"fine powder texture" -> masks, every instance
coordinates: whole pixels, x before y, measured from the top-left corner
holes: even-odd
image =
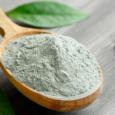
[[[92,54],[81,44],[75,40],[70,37],[60,35],[40,34],[38,35],[34,35],[24,36],[21,38],[14,40],[11,42],[9,44],[6,48],[2,56],[2,61],[5,67],[9,69],[13,75],[15,79],[20,81],[39,92],[47,96],[63,99],[77,97],[75,98],[80,98],[81,96],[86,95],[92,91],[99,86],[100,82],[101,82],[99,72],[99,66],[96,60]]]

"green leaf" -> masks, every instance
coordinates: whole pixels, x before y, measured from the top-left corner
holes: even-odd
[[[50,28],[55,27],[63,26],[71,24],[82,20],[88,16],[84,13],[80,11],[66,5],[61,3],[50,1],[41,1],[39,2],[34,2],[26,4],[25,4],[14,9],[8,12],[7,13],[8,16],[14,20],[22,23],[30,25],[34,27]]]
[[[14,115],[14,113],[7,98],[3,91],[0,90],[0,115]]]

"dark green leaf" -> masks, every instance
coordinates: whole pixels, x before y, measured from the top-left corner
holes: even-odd
[[[50,28],[55,27],[63,26],[71,24],[82,20],[88,16],[84,13],[83,13],[80,11],[68,6],[61,3],[48,1],[41,1],[39,2],[34,2],[26,4],[25,4],[14,9],[8,12],[7,13],[8,16],[14,20],[22,23],[30,25],[36,27]]]
[[[7,98],[3,91],[0,90],[0,115],[14,115],[14,113]]]

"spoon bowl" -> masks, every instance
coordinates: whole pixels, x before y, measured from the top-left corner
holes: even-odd
[[[0,44],[0,66],[3,71],[3,72],[11,83],[25,96],[34,102],[40,105],[50,109],[53,110],[65,112],[66,111],[71,111],[73,110],[82,108],[87,106],[95,100],[100,93],[100,91],[102,84],[99,85],[93,92],[86,96],[79,99],[72,99],[68,100],[52,98],[44,95],[33,89],[29,87],[23,83],[16,80],[15,79],[12,74],[3,64],[1,58],[2,60],[2,55],[4,51],[6,46],[13,40],[17,39],[22,36],[36,34],[53,34],[49,32],[44,30],[34,29],[21,27],[15,24],[11,21],[10,20],[4,13],[0,8],[0,29],[1,27],[3,34],[4,32],[4,37],[1,43]],[[103,78],[102,73],[100,67],[99,69],[100,77],[102,78],[102,82],[103,82]]]

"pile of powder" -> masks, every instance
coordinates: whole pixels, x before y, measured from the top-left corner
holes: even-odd
[[[2,56],[2,60],[5,67],[9,69],[13,75],[15,79],[20,81],[32,88],[36,90],[45,95],[57,98],[72,98],[74,97],[79,98],[84,95],[86,95],[97,88],[101,82],[99,72],[99,66],[96,60],[92,54],[81,44],[75,40],[69,37],[60,35],[40,34],[38,35],[34,35],[24,36],[21,38],[14,40],[6,47],[5,51]]]

